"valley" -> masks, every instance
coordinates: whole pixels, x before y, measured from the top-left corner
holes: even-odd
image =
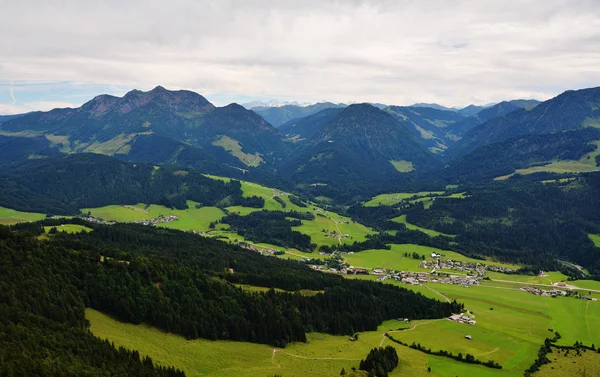
[[[556,112],[554,102],[509,101],[463,113],[450,109],[362,104],[248,110],[236,104],[217,107],[197,93],[157,88],[147,92],[131,91],[122,97],[98,96],[79,108],[27,114],[0,124],[0,192],[0,262],[11,274],[2,276],[10,294],[25,297],[22,301],[6,298],[0,309],[20,315],[0,324],[7,333],[31,327],[32,343],[66,336],[67,329],[89,347],[106,348],[77,356],[83,366],[93,358],[116,360],[110,352],[121,352],[122,369],[150,368],[166,376],[336,376],[368,376],[358,367],[374,347],[392,346],[400,361],[389,376],[520,376],[541,366],[532,376],[553,375],[537,358],[541,347],[560,332],[552,347],[576,353],[600,343],[600,238],[600,176],[597,172],[600,133],[577,120],[596,110],[586,104],[564,125],[538,126],[539,112]],[[592,101],[597,88],[562,94],[561,103],[571,107],[581,97]],[[59,356],[67,343],[57,342],[50,351]],[[598,356],[589,350],[582,357],[591,365]],[[481,133],[493,125],[507,129],[488,135]],[[514,127],[533,120],[528,133]],[[570,370],[564,361],[553,360],[559,370]],[[0,338],[8,350],[15,340]],[[31,361],[41,357],[32,350]]]
[[[443,259],[475,264],[482,263],[517,270],[519,265],[469,258],[454,251],[415,244],[392,244],[389,249],[369,249],[356,252],[333,252],[347,265],[366,269],[369,275],[344,275],[349,279],[380,281],[410,290],[435,300],[456,300],[465,304],[465,309],[478,323],[474,326],[450,321],[446,319],[415,321],[408,324],[395,320],[386,321],[374,331],[360,332],[358,341],[349,341],[348,337],[314,333],[308,333],[307,343],[292,343],[282,348],[245,342],[190,340],[175,334],[170,334],[149,325],[138,326],[121,322],[95,309],[85,309],[94,335],[149,356],[158,364],[180,368],[190,376],[236,375],[263,376],[275,373],[284,376],[302,375],[309,376],[337,375],[342,368],[350,372],[371,348],[389,344],[396,348],[401,361],[399,367],[389,376],[412,375],[454,376],[459,375],[520,376],[530,365],[549,329],[560,332],[563,337],[558,344],[570,345],[577,341],[590,345],[600,342],[600,333],[593,324],[600,323],[600,306],[597,301],[587,301],[572,297],[553,298],[532,295],[517,288],[528,286],[550,289],[555,282],[567,280],[567,276],[559,272],[544,272],[544,278],[487,271],[477,285],[466,286],[429,282],[416,285],[406,284],[391,278],[390,272],[373,274],[376,270],[430,273],[429,269],[418,267],[422,260],[430,261],[435,253]],[[171,221],[154,223],[156,227],[180,230],[251,246],[259,250],[275,249],[285,251],[278,258],[303,261],[307,259],[324,260],[332,256],[316,251],[309,253],[273,244],[257,243],[246,240],[220,221],[230,212],[246,216],[257,211],[298,211],[312,214],[315,220],[305,220],[293,229],[311,237],[318,250],[321,246],[334,247],[364,241],[378,232],[349,218],[327,210],[312,202],[291,202],[289,193],[241,180],[242,196],[248,198],[256,196],[265,200],[262,208],[239,206],[222,207],[202,206],[191,200],[187,201],[187,209],[174,209],[155,204],[117,205],[81,209],[82,213],[107,222],[137,223],[159,218],[173,218]],[[405,200],[408,205],[441,198],[460,200],[466,196],[464,192],[448,194],[444,191],[379,195],[365,203],[366,208],[402,204]],[[493,360],[503,366],[497,370],[424,353],[389,341],[385,333],[406,344],[418,343],[423,347],[465,355],[469,354],[484,361]],[[595,299],[600,298],[600,285],[593,281],[580,280],[569,282],[570,286],[579,288],[579,292]],[[37,220],[45,216],[4,209],[1,221],[8,224],[20,222],[24,219]],[[404,225],[407,229],[423,233],[430,237],[455,237],[408,223],[405,214],[391,220]],[[93,230],[77,225],[56,226],[58,232],[74,233]],[[268,292],[268,288],[242,284],[241,288],[251,293]],[[439,272],[457,276],[466,276],[460,271],[440,268]],[[45,226],[44,239],[48,239],[51,226]],[[229,178],[208,176],[218,181],[229,182]],[[320,292],[307,290],[305,294],[315,295]],[[464,339],[468,334],[473,340]]]

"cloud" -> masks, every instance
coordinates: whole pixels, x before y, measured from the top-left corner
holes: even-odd
[[[30,112],[35,111],[48,111],[57,108],[74,108],[79,106],[79,104],[72,103],[68,102],[52,101],[35,101],[33,102],[28,102],[21,105],[0,104],[0,115],[4,115],[21,114]]]
[[[187,88],[225,101],[254,97],[304,101],[329,100],[336,102],[357,102],[368,101],[395,104],[418,102],[438,102],[449,106],[491,102],[514,98],[547,98],[567,89],[595,86],[600,82],[600,3],[592,0],[508,0],[500,2],[427,0],[369,1],[235,1],[127,1],[109,0],[98,2],[24,0],[4,5],[0,18],[0,33],[17,37],[0,39],[0,81],[39,82],[60,82],[65,91],[69,85],[94,84],[110,88],[132,88],[149,89],[159,84],[169,88]],[[41,88],[46,100],[53,99],[54,92]]]

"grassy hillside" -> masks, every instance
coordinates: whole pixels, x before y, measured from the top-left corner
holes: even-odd
[[[349,371],[373,346],[390,345],[396,346],[401,361],[399,367],[389,376],[522,376],[524,370],[532,363],[543,340],[551,334],[548,329],[560,332],[563,337],[559,344],[572,344],[577,340],[587,344],[600,343],[600,329],[593,324],[600,323],[600,303],[569,298],[554,298],[537,296],[518,290],[513,286],[492,281],[485,285],[466,288],[448,285],[432,284],[410,288],[432,297],[462,300],[478,322],[476,326],[451,322],[447,320],[415,321],[408,325],[397,321],[386,321],[376,331],[360,333],[358,342],[350,342],[347,337],[333,336],[314,333],[309,334],[308,343],[291,344],[285,349],[274,352],[272,347],[245,343],[213,342],[201,340],[187,341],[180,337],[163,333],[150,327],[123,324],[91,309],[85,313],[92,325],[93,334],[130,348],[134,348],[160,362],[181,367],[191,376],[263,376],[276,373],[286,376],[337,376],[342,367]],[[385,331],[392,331],[392,336],[409,344],[415,342],[435,350],[442,349],[456,353],[469,353],[483,360],[491,359],[502,363],[503,369],[497,370],[458,362],[445,358],[425,354],[391,342],[382,336]],[[223,360],[222,354],[236,355]],[[471,335],[473,340],[464,339],[464,335]],[[427,367],[431,367],[431,373],[426,372]]]
[[[238,342],[196,340],[188,341],[182,337],[165,333],[146,325],[136,326],[119,322],[97,311],[87,309],[86,318],[90,321],[92,333],[102,339],[106,338],[118,345],[139,350],[141,354],[148,355],[161,364],[177,365],[189,376],[233,376],[263,377],[275,374],[285,377],[296,376],[338,376],[342,368],[351,374],[351,368],[356,367],[372,348],[378,346],[383,340],[385,345],[391,345],[396,348],[400,359],[399,367],[390,374],[391,377],[407,376],[423,377],[427,376],[450,377],[462,372],[475,373],[482,376],[510,376],[510,374],[496,373],[483,367],[463,364],[446,358],[425,355],[418,351],[384,341],[382,333],[405,325],[397,321],[386,321],[377,331],[361,333],[358,341],[350,342],[347,337],[310,333],[306,344],[293,344],[283,349],[275,349],[269,346]],[[432,373],[427,372],[428,365],[432,367]]]
[[[14,224],[22,222],[31,222],[40,220],[46,217],[44,214],[38,213],[22,212],[7,208],[0,207],[0,224],[7,225]]]

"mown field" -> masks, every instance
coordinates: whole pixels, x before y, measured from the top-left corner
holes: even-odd
[[[47,217],[43,214],[35,213],[22,212],[7,208],[0,207],[0,225],[10,225],[22,222],[31,222],[41,220]]]

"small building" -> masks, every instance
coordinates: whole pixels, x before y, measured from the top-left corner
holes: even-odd
[[[465,339],[470,340],[472,340],[472,336],[471,335],[467,335],[466,334]]]

